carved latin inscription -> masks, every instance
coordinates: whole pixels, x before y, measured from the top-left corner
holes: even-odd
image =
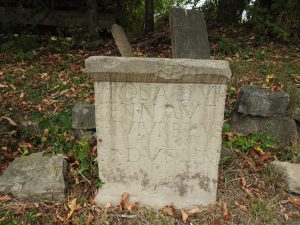
[[[172,204],[179,209],[195,207],[202,204],[208,204],[216,200],[219,158],[221,145],[221,133],[222,129],[225,98],[226,82],[230,77],[231,73],[227,62],[210,60],[167,59],[130,58],[122,57],[90,57],[86,62],[87,71],[91,74],[95,82],[95,95],[98,163],[99,167],[99,175],[104,184],[98,191],[96,201],[97,205],[104,205],[108,202],[119,205],[120,197],[125,191],[130,193],[129,203],[139,202],[144,205],[160,208],[166,205]]]

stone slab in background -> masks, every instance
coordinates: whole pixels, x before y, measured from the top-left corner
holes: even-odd
[[[240,93],[237,107],[237,111],[244,114],[255,115],[267,117],[280,117],[286,115],[290,100],[288,94],[283,92],[273,92],[259,87],[254,85],[242,86]]]
[[[75,104],[75,105],[72,109],[72,128],[75,129],[80,129],[85,130],[94,129],[96,128],[95,121],[95,106],[89,103],[85,102],[79,102]]]
[[[25,199],[35,201],[35,200],[54,201],[64,201],[65,197],[65,183],[64,179],[66,168],[66,162],[63,157],[55,156],[43,156],[43,151],[38,153],[34,153],[28,156],[22,156],[14,160],[4,172],[4,174],[0,176],[0,193],[8,193],[12,194],[15,198]]]
[[[172,46],[172,57],[175,58],[201,59],[210,59],[210,47],[207,33],[206,24],[202,13],[198,10],[188,10],[180,8],[175,8],[170,11],[169,17],[171,34]]]
[[[243,135],[247,135],[253,133],[265,133],[275,138],[279,141],[281,145],[286,145],[297,141],[298,136],[297,127],[294,119],[289,117],[273,118],[261,117],[257,116],[245,115],[235,112],[232,116],[231,121],[231,125],[233,130]]]
[[[138,202],[142,204],[157,208],[172,204],[177,208],[189,208],[214,202],[216,199],[219,162],[226,90],[226,81],[231,77],[231,72],[227,62],[223,61],[205,60],[111,57],[100,57],[91,57],[86,60],[86,66],[88,73],[94,78],[97,133],[98,144],[97,148],[98,152],[99,176],[105,183],[99,190],[96,199],[97,205],[104,205],[109,202],[113,204],[119,204],[121,195],[125,192],[129,192],[131,203]]]
[[[112,27],[111,31],[116,44],[121,54],[121,56],[126,57],[133,57],[134,55],[132,49],[132,48],[124,31],[122,27],[117,24],[113,24]]]
[[[288,190],[293,193],[300,194],[300,164],[295,164],[287,162],[275,161],[273,161],[272,164],[273,166],[283,172],[286,177],[286,182]]]

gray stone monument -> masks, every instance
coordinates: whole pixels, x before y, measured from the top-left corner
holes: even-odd
[[[210,49],[205,21],[201,11],[193,10],[188,10],[180,8],[175,8],[171,10],[169,17],[172,45],[172,58],[180,58],[203,59],[210,59]]]
[[[174,59],[94,56],[87,59],[86,64],[87,71],[94,79],[98,152],[99,176],[105,183],[99,190],[96,200],[97,205],[103,205],[107,203],[118,204],[123,192],[129,192],[130,196],[129,202],[138,202],[142,204],[157,208],[172,204],[178,208],[188,208],[200,205],[206,205],[216,200],[218,173],[218,167],[221,145],[221,139],[226,90],[226,83],[232,74],[226,61],[183,59]]]

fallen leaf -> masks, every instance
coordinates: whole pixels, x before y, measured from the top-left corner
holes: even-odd
[[[197,207],[198,208],[194,208],[187,211],[186,212],[190,215],[197,213],[199,213],[203,211],[203,210]]]
[[[128,204],[130,205],[126,205],[126,209],[130,211],[132,211],[138,208],[138,205],[136,204]]]
[[[186,223],[187,223],[187,222],[189,215],[190,214],[186,213],[183,209],[181,212],[183,222]]]
[[[70,202],[69,202],[68,206],[70,210],[70,211],[67,216],[66,221],[70,219],[72,216],[76,208],[76,203],[77,199],[76,198],[74,199]]]
[[[256,151],[257,152],[261,155],[265,154],[265,153],[261,148],[260,146],[257,146],[254,148]]]
[[[90,212],[87,217],[86,225],[88,225],[92,224],[92,223],[94,219],[94,217]]]
[[[127,199],[128,201],[129,193],[125,192],[122,194],[120,205],[122,210],[124,210],[126,205]]]
[[[12,200],[12,197],[9,195],[3,195],[5,196],[0,196],[0,202],[8,202]]]
[[[247,188],[245,187],[241,187],[243,191],[247,193],[249,196],[253,198],[254,196],[252,192]]]
[[[292,203],[293,204],[300,205],[300,198],[290,198],[289,200],[288,198],[288,202]]]
[[[163,214],[170,216],[174,216],[175,208],[175,207],[171,205],[172,206],[167,206],[169,205],[165,206],[162,210]]]
[[[227,202],[223,202],[223,216],[224,220],[229,220],[229,213],[228,209]]]
[[[241,177],[241,182],[243,187],[246,187],[247,184],[246,179],[245,177]]]
[[[239,204],[236,200],[234,204],[239,207],[242,211],[247,212],[249,212],[248,208],[247,207],[247,206],[240,204]]]
[[[3,116],[3,117],[0,118],[0,120],[3,119],[7,120],[8,121],[10,125],[17,127],[17,123],[10,118],[8,117]]]

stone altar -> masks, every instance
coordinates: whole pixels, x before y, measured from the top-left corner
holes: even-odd
[[[97,205],[104,205],[109,202],[117,205],[123,192],[130,193],[130,202],[138,202],[142,204],[157,208],[172,204],[178,208],[188,208],[211,203],[216,200],[218,173],[218,166],[221,147],[223,118],[226,93],[226,81],[232,76],[227,61],[183,59],[141,58],[127,57],[115,57],[96,56],[86,59],[86,65],[87,71],[94,79],[98,152],[99,175],[104,184],[99,190],[96,200]]]

